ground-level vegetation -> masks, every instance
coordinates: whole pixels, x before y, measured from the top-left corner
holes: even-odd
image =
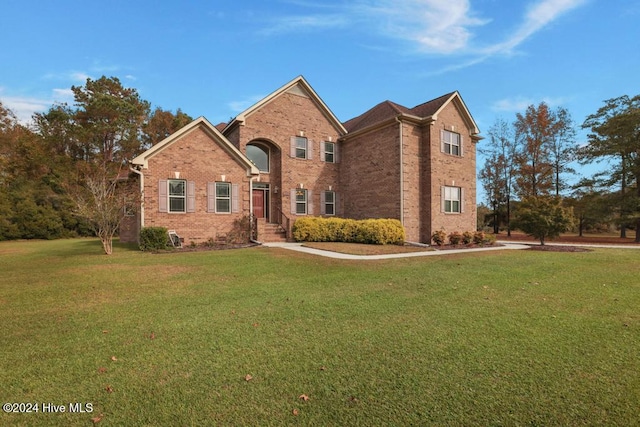
[[[1,425],[88,425],[93,418],[105,425],[541,425],[631,425],[636,423],[640,397],[640,316],[640,269],[637,249],[602,249],[581,253],[554,253],[531,251],[500,251],[378,261],[341,261],[272,248],[257,247],[224,251],[152,254],[118,244],[112,256],[105,257],[98,239],[0,242],[0,321],[4,328],[0,357],[0,401],[41,404],[39,414],[0,413]],[[91,413],[69,413],[69,403],[91,403]],[[42,413],[43,403],[66,405],[66,413]]]

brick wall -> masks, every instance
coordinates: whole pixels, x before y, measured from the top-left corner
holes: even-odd
[[[400,218],[400,202],[399,147],[399,129],[396,121],[374,132],[370,132],[348,139],[344,142],[342,152],[343,160],[340,166],[340,184],[345,194],[343,206],[345,216],[356,219],[375,218]]]
[[[144,204],[145,226],[161,226],[176,230],[177,234],[184,238],[185,244],[205,242],[212,237],[215,241],[232,230],[234,221],[248,214],[250,205],[249,196],[249,180],[245,166],[241,165],[226,152],[221,144],[198,127],[162,150],[148,160],[149,168],[142,170],[144,177]],[[195,182],[195,213],[167,213],[159,212],[159,180],[175,179],[175,172],[179,172],[179,178]],[[234,184],[239,184],[239,212],[228,214],[207,212],[207,183],[220,181],[225,174],[225,181]]]
[[[424,206],[430,206],[431,224],[431,230],[424,230],[423,239],[427,241],[433,231],[442,229],[449,233],[453,231],[476,231],[476,148],[470,133],[453,101],[439,114],[438,119],[429,129],[430,143],[424,148],[428,148],[428,162],[429,167],[426,171],[426,175],[431,177],[429,185],[430,191],[423,194]],[[443,213],[441,207],[441,186],[453,186],[462,188],[464,192],[464,213]],[[442,153],[440,145],[440,132],[441,128],[462,134],[463,153],[461,157]]]
[[[338,131],[311,98],[297,93],[285,92],[246,117],[245,123],[230,131],[228,136],[236,141],[241,152],[246,153],[246,144],[257,141],[267,144],[271,149],[271,168],[268,174],[261,173],[260,181],[270,183],[273,219],[278,208],[293,221],[298,216],[291,213],[290,190],[301,184],[311,193],[312,215],[320,215],[320,194],[331,186],[332,190],[337,192],[339,198],[342,191],[339,185],[339,164],[322,162],[321,157],[321,143],[325,141],[337,142],[339,135]],[[305,136],[312,144],[312,159],[298,159],[290,156],[290,142],[292,136]],[[278,194],[274,193],[275,187],[278,187]]]

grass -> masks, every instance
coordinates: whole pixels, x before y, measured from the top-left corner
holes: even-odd
[[[602,249],[586,253],[552,253],[529,251],[507,251],[366,262],[334,260],[272,248],[187,253],[149,254],[118,244],[112,256],[101,255],[100,242],[91,239],[0,243],[0,318],[3,334],[0,352],[0,398],[1,402],[92,403],[93,413],[0,414],[0,425],[90,425],[93,417],[100,417],[102,425],[638,425],[637,409],[640,405],[640,295],[638,251]]]

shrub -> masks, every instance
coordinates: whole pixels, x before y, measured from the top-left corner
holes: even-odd
[[[485,245],[494,245],[496,242],[496,235],[488,233],[485,233],[484,238],[482,244]]]
[[[474,234],[473,239],[473,243],[475,244],[482,245],[485,240],[485,233],[481,231],[476,231]]]
[[[297,241],[332,242],[345,242],[375,244],[403,244],[405,239],[405,231],[399,220],[387,219],[378,219],[358,220],[338,218],[304,217],[295,221],[292,230],[293,238]]]
[[[474,238],[474,232],[469,231],[465,231],[462,235],[462,240],[465,245],[468,245],[472,243]]]
[[[450,244],[454,245],[458,245],[462,240],[463,235],[459,232],[455,231],[451,233],[448,236]]]
[[[432,233],[432,240],[436,245],[440,246],[444,245],[446,238],[446,234],[444,230],[438,230]]]
[[[140,242],[139,246],[142,251],[152,251],[157,250],[166,249],[168,245],[168,232],[167,228],[163,227],[143,227],[140,233]]]

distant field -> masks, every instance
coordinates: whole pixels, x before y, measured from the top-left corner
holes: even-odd
[[[603,249],[580,253],[501,251],[364,262],[335,260],[273,248],[255,248],[205,252],[150,254],[117,244],[113,256],[102,255],[99,241],[92,239],[54,241],[0,242],[0,322],[3,334],[0,355],[0,401],[39,405],[38,413],[1,413],[0,425],[89,425],[97,420],[102,425],[528,425],[637,425],[640,402],[640,251]],[[65,407],[66,413],[42,413],[46,409]]]

